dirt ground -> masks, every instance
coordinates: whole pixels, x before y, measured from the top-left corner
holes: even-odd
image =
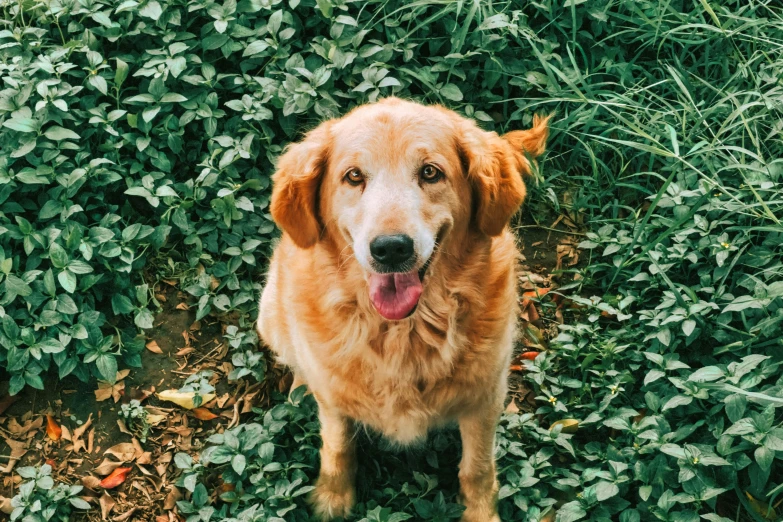
[[[95,507],[90,511],[72,518],[77,521],[185,521],[176,514],[175,503],[183,494],[174,484],[178,475],[172,456],[180,450],[196,457],[210,434],[223,431],[252,416],[251,407],[268,405],[271,387],[284,387],[278,380],[278,371],[263,384],[243,381],[229,382],[227,377],[232,368],[230,350],[222,335],[226,326],[209,317],[197,322],[194,313],[187,309],[188,296],[165,284],[158,290],[165,300],[163,312],[157,316],[154,330],[148,332],[148,348],[142,355],[142,368],[134,368],[113,387],[105,383],[83,383],[72,377],[59,381],[52,374],[44,391],[27,388],[15,397],[6,396],[7,385],[0,390],[0,496],[9,499],[15,495],[22,479],[13,472],[17,467],[47,463],[53,466],[55,480],[86,486],[82,495]],[[511,369],[509,411],[533,410],[532,396],[523,381],[525,353],[544,349],[562,318],[558,308],[559,298],[539,298],[562,283],[561,276],[553,273],[579,263],[578,237],[560,222],[557,231],[523,223],[518,230],[524,258],[521,285],[521,326],[523,334]],[[170,402],[161,401],[157,395],[160,391],[180,388],[188,376],[202,369],[214,370],[215,398],[198,410],[186,410]],[[155,423],[146,441],[142,442],[122,424],[119,414],[121,405],[132,399],[140,399]],[[100,482],[121,466],[129,468],[125,481],[113,488],[103,488]],[[63,433],[56,442],[47,431],[47,413]]]

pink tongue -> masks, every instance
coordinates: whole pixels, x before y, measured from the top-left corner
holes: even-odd
[[[374,274],[370,276],[369,283],[370,298],[377,311],[385,318],[391,320],[398,320],[406,318],[416,306],[423,290],[417,271],[407,273],[383,274]]]

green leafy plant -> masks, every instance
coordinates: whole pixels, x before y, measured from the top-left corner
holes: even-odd
[[[200,407],[203,402],[205,395],[212,394],[215,390],[214,386],[210,384],[210,380],[214,376],[214,372],[210,370],[202,370],[191,375],[186,379],[185,384],[177,391],[185,393],[192,392],[193,394],[193,402],[195,408]]]
[[[73,509],[84,510],[89,510],[91,505],[77,495],[83,490],[81,485],[56,484],[51,475],[52,469],[50,465],[46,464],[38,468],[34,467],[23,467],[18,469],[18,474],[24,479],[29,479],[19,486],[19,493],[12,499],[11,504],[13,510],[10,515],[10,521],[21,520],[25,522],[46,522],[50,521],[67,522],[71,519]]]
[[[148,411],[141,405],[140,401],[133,399],[129,403],[121,405],[121,409],[119,415],[125,422],[126,426],[133,434],[137,436],[140,442],[145,443],[151,427],[148,421]]]

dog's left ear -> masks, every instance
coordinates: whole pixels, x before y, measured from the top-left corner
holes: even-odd
[[[494,133],[482,131],[471,121],[459,144],[459,150],[467,169],[469,179],[473,186],[475,224],[481,231],[490,236],[500,235],[525,198],[526,192],[523,176],[531,174],[531,161],[545,152],[545,145],[548,134],[548,122],[550,117],[534,116],[532,129],[509,132],[501,137]]]
[[[289,146],[278,160],[276,171],[272,178],[273,188],[270,209],[274,222],[301,248],[311,248],[318,240],[322,230],[322,224],[318,215],[317,199],[322,177],[326,169],[331,145],[330,128],[331,122],[327,121],[308,133],[302,141]]]

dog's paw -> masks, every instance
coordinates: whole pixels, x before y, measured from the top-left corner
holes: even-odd
[[[352,484],[337,477],[319,477],[315,488],[310,495],[309,500],[315,514],[320,520],[329,521],[342,517],[343,518],[348,516],[355,503],[355,490]]]

